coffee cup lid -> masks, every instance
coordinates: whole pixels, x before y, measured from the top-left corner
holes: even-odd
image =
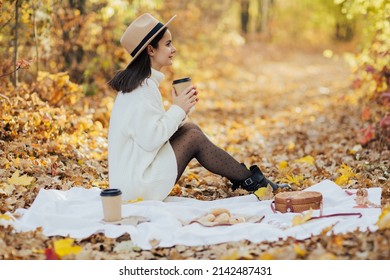
[[[176,84],[186,82],[191,81],[191,78],[189,77],[184,77],[186,78],[177,79],[173,81],[173,84]]]
[[[104,191],[103,189],[100,195],[103,196],[114,196],[121,195],[122,193],[120,189],[105,189]]]

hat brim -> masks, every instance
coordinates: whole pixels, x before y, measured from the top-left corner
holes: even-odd
[[[142,52],[153,40],[164,28],[168,26],[171,21],[176,18],[176,15],[175,15],[170,19],[158,30],[157,30],[153,36],[151,36],[149,40],[145,42],[145,43],[132,58],[127,67],[139,56]]]

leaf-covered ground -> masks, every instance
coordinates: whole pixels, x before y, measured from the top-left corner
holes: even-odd
[[[387,145],[380,141],[374,141],[363,147],[357,143],[358,132],[362,125],[358,102],[351,87],[350,70],[340,55],[327,58],[316,52],[296,52],[255,45],[248,45],[232,52],[229,58],[212,64],[196,77],[200,95],[200,101],[190,119],[200,125],[213,141],[228,151],[238,160],[249,165],[258,164],[271,179],[290,182],[295,189],[304,189],[324,179],[335,180],[345,188],[357,188],[382,187],[382,205],[390,204],[390,188],[389,179],[390,153]],[[5,90],[0,96],[1,111],[0,151],[0,218],[6,219],[5,212],[12,212],[19,207],[28,208],[41,188],[66,190],[74,186],[107,188],[107,122],[113,99],[111,95],[82,98],[76,94],[78,90],[64,78],[52,76],[31,87],[22,86],[17,90]],[[253,243],[246,241],[227,243],[210,246],[160,248],[144,251],[133,245],[128,234],[112,240],[99,233],[86,239],[76,239],[74,244],[82,248],[75,254],[63,254],[63,259],[390,259],[390,227],[375,232],[363,231],[334,235],[330,231],[304,240],[291,239],[274,242]],[[0,259],[43,259],[56,257],[52,248],[65,237],[45,237],[39,229],[33,232],[15,233],[11,227],[0,226]],[[178,195],[205,200],[210,200],[245,194],[244,190],[231,191],[227,180],[208,172],[193,160],[171,195]],[[68,85],[69,96],[63,90],[64,86],[56,87],[59,82]],[[45,102],[41,100],[47,96],[51,96],[51,103]],[[169,81],[162,85],[165,90],[169,89]]]

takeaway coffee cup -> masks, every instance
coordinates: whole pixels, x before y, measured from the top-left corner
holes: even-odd
[[[107,189],[102,191],[100,195],[102,200],[103,209],[104,215],[104,221],[109,222],[121,221],[121,206],[122,202],[121,197],[122,192],[118,189]]]
[[[186,77],[184,78],[178,79],[173,81],[173,86],[175,89],[177,94],[179,94],[186,88],[192,85],[192,81],[190,77]]]

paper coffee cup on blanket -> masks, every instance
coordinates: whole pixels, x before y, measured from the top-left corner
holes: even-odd
[[[122,203],[121,194],[122,194],[121,190],[117,189],[107,189],[102,191],[100,195],[102,200],[103,211],[104,215],[104,221],[109,222],[121,221],[121,209]]]
[[[187,77],[183,78],[174,80],[172,84],[176,91],[176,94],[180,94],[184,89],[192,85],[192,81],[190,77]]]

